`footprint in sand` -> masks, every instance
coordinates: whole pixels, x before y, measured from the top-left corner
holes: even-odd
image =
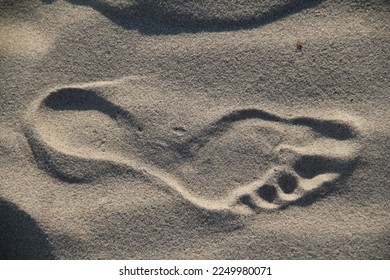
[[[247,108],[216,108],[211,120],[195,129],[173,126],[170,134],[160,128],[169,126],[169,121],[161,114],[156,117],[143,112],[144,108],[139,102],[132,112],[116,92],[132,86],[121,81],[115,81],[71,86],[51,90],[35,101],[27,113],[25,131],[35,159],[40,167],[56,178],[69,183],[85,183],[119,174],[130,173],[152,181],[199,208],[209,211],[249,214],[283,208],[291,204],[307,200],[313,203],[324,190],[329,190],[337,181],[345,179],[353,170],[358,154],[358,131],[352,118],[316,118],[308,116],[288,118],[255,107]],[[162,111],[173,110],[172,115],[178,114],[173,107]],[[152,126],[156,122],[162,122],[162,126]],[[143,98],[139,95],[134,97],[141,102]]]

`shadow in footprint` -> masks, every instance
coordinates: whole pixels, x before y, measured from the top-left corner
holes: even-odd
[[[50,109],[58,111],[65,110],[85,111],[92,110],[100,111],[115,120],[136,128],[140,131],[142,131],[142,127],[129,112],[103,98],[93,91],[76,88],[64,88],[53,92],[44,100],[43,105]]]
[[[343,162],[340,160],[333,159],[315,155],[302,155],[293,165],[295,172],[303,178],[307,179],[311,179],[321,174],[327,173],[350,174],[346,171],[351,170],[354,165],[354,161],[349,161]]]
[[[309,118],[297,118],[290,121],[294,125],[301,125],[309,127],[315,131],[327,137],[339,140],[345,140],[353,138],[357,136],[356,132],[350,125],[337,121],[328,120],[330,121],[320,120]]]
[[[0,199],[0,259],[5,260],[29,260],[50,259],[54,259],[53,250],[52,246],[49,242],[45,233],[40,228],[33,218],[13,204],[2,199]]]
[[[104,0],[65,0],[75,5],[88,6],[99,12],[108,18],[113,22],[127,29],[137,29],[142,33],[151,35],[158,34],[175,34],[185,32],[213,32],[255,28],[272,22],[305,9],[311,8],[320,4],[322,0],[276,0],[259,1],[221,0],[217,1],[213,0],[170,0],[166,1],[158,0],[130,0],[126,1]],[[44,3],[49,4],[55,1],[51,0],[42,0]]]

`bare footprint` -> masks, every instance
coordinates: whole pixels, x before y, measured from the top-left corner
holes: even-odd
[[[114,98],[117,82],[105,82],[71,86],[52,90],[36,100],[27,113],[25,134],[39,166],[58,179],[71,183],[84,183],[124,173],[128,173],[148,179],[199,208],[209,211],[248,214],[282,208],[306,199],[315,201],[322,190],[330,188],[337,180],[341,180],[351,174],[358,152],[358,132],[352,119],[300,117],[286,118],[257,108],[221,109],[221,114],[202,128],[190,133],[181,127],[174,127],[173,132],[176,140],[163,139],[154,128],[150,129],[141,118],[130,112]],[[153,133],[162,138],[149,143]],[[234,170],[237,165],[237,158],[242,169]],[[200,176],[205,172],[210,172],[209,176]]]

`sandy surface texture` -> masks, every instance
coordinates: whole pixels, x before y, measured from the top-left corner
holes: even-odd
[[[36,0],[32,1],[0,0],[0,259],[390,259],[390,107],[390,3],[386,0],[353,1],[283,0],[190,0]]]

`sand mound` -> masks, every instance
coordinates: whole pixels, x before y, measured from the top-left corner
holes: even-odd
[[[321,1],[313,0],[272,0],[263,1],[241,0],[209,0],[205,1],[195,0],[171,0],[167,1],[143,0],[88,0],[84,1],[74,0],[66,0],[72,3],[82,5],[87,5],[97,10],[112,20],[125,26],[129,26],[129,22],[143,22],[149,24],[162,24],[162,25],[179,27],[187,29],[196,28],[209,28],[216,27],[225,28],[242,27],[247,24],[264,23],[294,12],[317,5]]]

